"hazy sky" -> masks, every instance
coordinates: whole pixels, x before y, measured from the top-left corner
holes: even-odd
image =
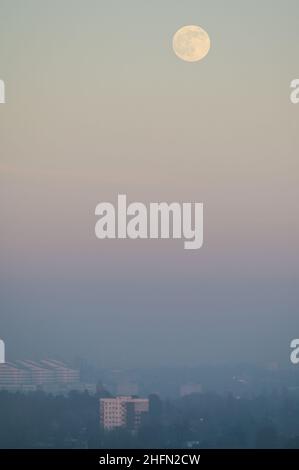
[[[0,0],[0,77],[6,84],[6,105],[0,105],[0,218],[0,335],[6,342],[8,358],[60,355],[64,357],[84,356],[99,362],[103,366],[122,366],[208,363],[220,361],[275,362],[289,366],[289,342],[299,336],[298,299],[298,199],[299,105],[290,104],[290,80],[299,77],[299,4],[297,0],[206,0],[126,0],[26,0]],[[204,203],[204,247],[197,251],[184,251],[182,241],[100,241],[94,236],[95,206],[101,201],[116,202],[117,193],[127,193],[129,201],[196,201]],[[210,33],[211,51],[202,62],[190,64],[179,60],[172,51],[171,40],[176,30],[186,24],[198,24]]]

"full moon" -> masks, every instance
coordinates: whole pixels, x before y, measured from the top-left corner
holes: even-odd
[[[176,55],[181,59],[185,61],[191,62],[195,62],[200,60],[204,58],[208,53],[210,48],[210,39],[208,34],[205,30],[198,26],[193,25],[189,25],[181,28],[174,34],[173,39],[173,49]]]

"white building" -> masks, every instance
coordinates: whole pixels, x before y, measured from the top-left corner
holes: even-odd
[[[137,430],[140,425],[143,415],[149,412],[149,400],[142,398],[133,398],[129,396],[119,396],[115,398],[100,398],[100,421],[103,428],[107,430],[111,430],[116,428],[123,427],[132,430]]]

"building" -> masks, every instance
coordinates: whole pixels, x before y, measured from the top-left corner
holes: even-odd
[[[130,397],[120,397],[113,398],[100,398],[100,422],[103,428],[109,430],[119,427],[126,427],[126,404]]]
[[[97,388],[91,384],[85,384],[80,383],[80,374],[79,370],[70,367],[63,362],[52,359],[45,359],[40,361],[26,360],[17,360],[13,362],[5,362],[5,346],[4,341],[0,339],[0,389],[12,391],[33,391],[37,389],[55,393],[68,392],[71,390],[88,390],[94,394]]]
[[[47,392],[66,392],[73,389],[77,389],[80,381],[79,371],[71,368],[65,364],[54,360],[35,361],[27,360],[18,360],[14,362],[0,362],[0,390],[3,389],[11,391],[25,391],[41,389]]]
[[[135,398],[127,402],[126,407],[126,426],[129,430],[136,431],[139,429],[145,416],[146,416],[149,411],[149,399]]]
[[[31,384],[41,388],[44,386],[51,385],[55,383],[55,377],[54,372],[50,370],[45,368],[39,363],[34,361],[28,360],[18,360],[15,362],[15,366],[26,371],[29,375]]]
[[[32,385],[31,377],[29,372],[15,365],[14,363],[7,362],[5,363],[0,363],[0,390],[3,389],[13,391],[22,390],[26,389]]]
[[[55,360],[42,360],[40,362],[43,368],[49,370],[54,374],[55,380],[58,383],[65,384],[74,383],[78,383],[80,380],[80,374],[78,370],[69,367],[65,364],[59,361]]]
[[[128,396],[119,396],[115,398],[100,398],[100,422],[102,427],[106,430],[111,430],[117,428],[125,428],[135,432],[138,429],[142,421],[142,418],[149,412],[149,400],[142,398],[135,398]]]

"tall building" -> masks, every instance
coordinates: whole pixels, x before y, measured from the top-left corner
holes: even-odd
[[[134,431],[138,430],[145,416],[149,411],[149,400],[140,398],[134,398],[126,403],[126,425],[127,429]]]
[[[145,414],[147,414],[149,410],[149,400],[142,398],[135,398],[128,396],[119,396],[115,398],[100,398],[100,422],[102,427],[106,430],[110,430],[122,427],[134,431],[136,431],[139,427]]]

